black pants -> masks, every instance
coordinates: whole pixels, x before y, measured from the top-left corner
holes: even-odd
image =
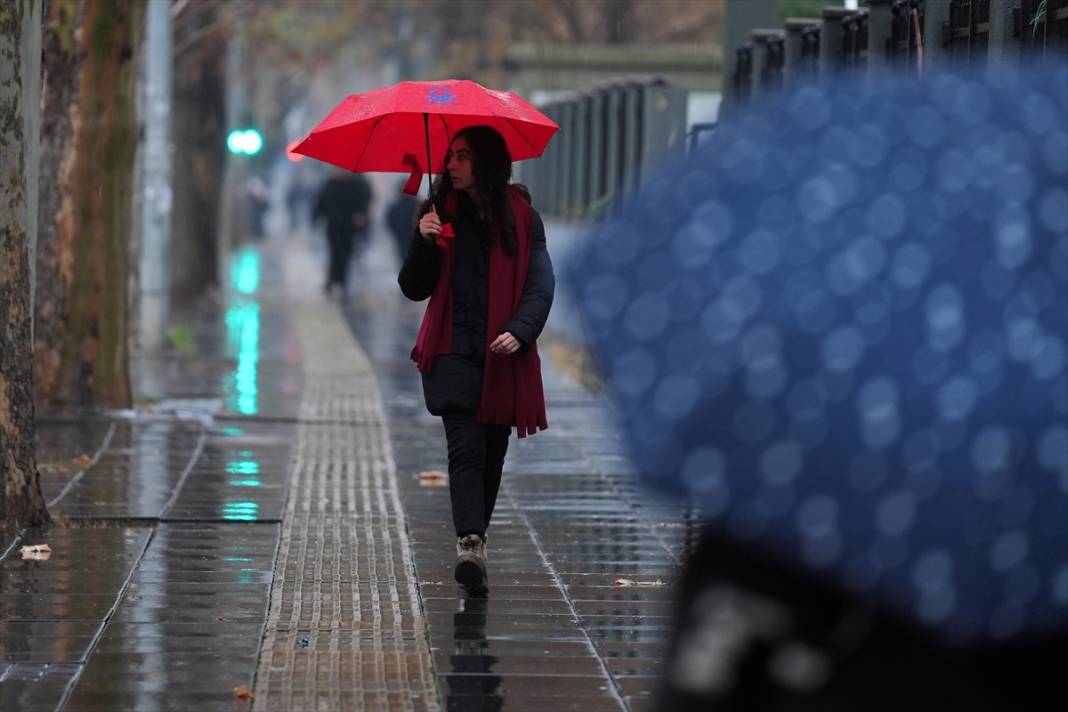
[[[327,233],[329,249],[329,257],[327,285],[339,285],[343,288],[347,287],[349,266],[354,250],[356,235],[351,232],[328,229]]]
[[[503,464],[507,449],[511,427],[477,423],[474,413],[447,413],[442,416],[448,447],[450,493],[455,530],[458,538],[470,533],[485,534],[494,508],[501,480]]]

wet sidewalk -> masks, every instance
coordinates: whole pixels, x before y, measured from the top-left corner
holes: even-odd
[[[318,296],[319,266],[300,244],[235,252],[223,304],[190,316],[192,349],[137,357],[138,409],[120,413],[42,414],[37,427],[43,487],[59,525],[45,532],[0,533],[0,709],[39,710],[348,710],[639,710],[650,700],[669,629],[673,580],[685,550],[698,534],[695,515],[673,504],[653,501],[637,489],[603,402],[544,358],[550,430],[512,444],[490,537],[491,597],[483,601],[463,599],[450,576],[454,551],[447,486],[420,473],[447,470],[441,423],[423,410],[417,375],[407,357],[423,306],[404,302],[395,288],[393,258],[379,239],[343,305]],[[49,560],[23,560],[18,547],[44,542],[54,549]]]

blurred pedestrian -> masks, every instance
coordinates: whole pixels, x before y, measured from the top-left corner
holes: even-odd
[[[291,230],[302,230],[308,218],[309,208],[315,192],[311,182],[310,170],[301,164],[297,164],[291,176],[290,184],[286,192],[286,204],[289,215],[289,225]]]
[[[474,126],[460,130],[452,140],[444,161],[445,171],[432,187],[431,197],[423,206],[398,279],[404,295],[415,301],[430,299],[412,356],[421,373],[428,412],[442,417],[448,448],[450,497],[458,550],[454,576],[469,595],[487,594],[486,534],[497,497],[511,426],[522,437],[548,427],[536,341],[546,322],[554,294],[555,280],[541,218],[532,207],[529,192],[521,185],[511,184],[512,160],[501,135],[490,127]]]
[[[262,239],[265,235],[265,218],[270,205],[270,191],[265,181],[259,175],[253,175],[246,183],[246,192],[249,202],[251,225],[251,233],[254,239]]]
[[[398,256],[402,261],[405,257],[416,221],[416,212],[419,206],[417,198],[398,189],[394,202],[387,208],[386,221],[394,240]],[[403,187],[406,182],[405,178],[399,183],[399,187]]]
[[[370,184],[365,177],[339,168],[334,171],[321,188],[316,198],[312,213],[312,223],[325,218],[329,253],[327,276],[323,291],[328,294],[336,286],[342,295],[347,292],[349,266],[354,253],[365,242],[369,223],[369,210],[373,195]]]

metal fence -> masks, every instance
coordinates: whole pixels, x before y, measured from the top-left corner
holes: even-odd
[[[541,110],[560,125],[560,130],[540,160],[516,165],[517,179],[529,186],[541,214],[561,218],[592,218],[602,213],[616,198],[637,188],[645,174],[673,152],[685,150],[688,92],[661,79],[619,82],[542,106]]]
[[[723,83],[729,87],[729,110],[764,95],[823,74],[880,70],[921,73],[924,66],[961,61],[973,63],[1068,52],[1068,0],[869,0],[859,9],[825,6],[819,18],[788,18],[781,28],[755,28],[744,44],[729,50],[732,68]],[[539,161],[516,164],[516,178],[530,186],[540,213],[556,218],[587,219],[598,217],[620,197],[634,191],[658,164],[675,153],[691,149],[714,129],[714,124],[694,124],[687,134],[687,92],[660,79],[617,82],[540,107],[561,129]]]
[[[888,69],[920,73],[926,64],[966,61],[972,63],[1068,52],[1068,0],[869,0],[857,10],[832,5],[824,8],[819,19],[787,19],[782,28],[754,29],[746,43],[730,49],[733,68],[730,77],[732,107],[805,77],[831,72]]]

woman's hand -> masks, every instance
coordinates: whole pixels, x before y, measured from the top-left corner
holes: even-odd
[[[433,240],[441,234],[442,224],[436,212],[432,210],[424,215],[419,222],[419,230],[422,237],[427,240]]]
[[[500,334],[490,345],[490,349],[494,354],[503,355],[512,354],[519,350],[521,345],[518,339],[508,331]]]

